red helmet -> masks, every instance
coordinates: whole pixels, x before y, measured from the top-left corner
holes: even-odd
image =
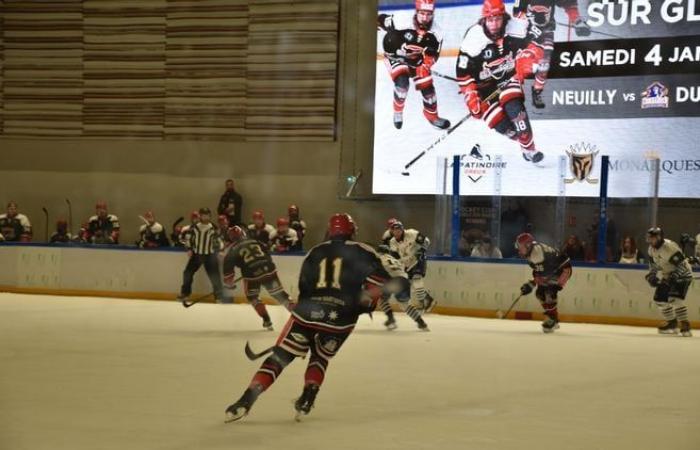
[[[484,18],[502,15],[506,14],[505,6],[502,0],[484,0],[484,5],[483,3],[481,17]]]
[[[346,213],[336,213],[329,219],[328,230],[328,234],[329,238],[336,238],[340,237],[348,239],[352,237],[356,230],[355,224],[351,216]]]
[[[399,222],[400,221],[396,218],[392,217],[387,220],[387,229],[391,229],[395,223]]]
[[[531,250],[532,244],[536,241],[533,235],[529,233],[521,233],[516,237],[515,247],[518,251],[521,256],[527,256]],[[521,251],[523,248],[525,251]]]
[[[199,211],[197,210],[193,210],[190,215],[191,222],[199,219]]]
[[[232,242],[237,242],[247,237],[247,235],[244,229],[239,226],[236,225],[228,229],[227,233],[229,238]]]
[[[218,217],[218,223],[221,227],[222,226],[228,227],[229,224],[227,215],[221,214]]]
[[[289,226],[289,219],[285,217],[281,217],[277,219],[277,227],[288,226]]]
[[[262,210],[257,210],[253,212],[252,216],[253,220],[255,220],[259,219],[264,220],[264,214]]]
[[[435,8],[435,0],[416,0],[415,3],[415,10],[418,11],[427,11],[434,12]]]

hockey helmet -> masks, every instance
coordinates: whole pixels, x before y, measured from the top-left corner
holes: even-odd
[[[351,216],[346,213],[336,213],[329,219],[328,228],[328,234],[329,238],[339,238],[350,239],[354,234],[356,230],[355,224]]]
[[[518,250],[519,255],[523,257],[527,256],[530,252],[535,241],[534,236],[529,233],[522,233],[517,236],[516,240],[515,245],[516,250]]]
[[[229,225],[228,217],[226,215],[222,214],[218,215],[218,222],[219,226],[224,227],[228,227]]]
[[[396,222],[399,222],[397,218],[392,217],[387,220],[387,229],[391,229]]]
[[[484,0],[482,8],[481,17],[484,18],[503,15],[506,13],[505,6],[503,0]]]
[[[291,216],[298,216],[299,212],[299,208],[296,204],[292,204],[288,206],[288,215]]]
[[[258,220],[264,220],[264,214],[262,210],[257,210],[253,212],[252,217],[253,221]]]
[[[418,11],[425,11],[434,12],[435,8],[435,0],[416,0],[415,3],[415,10]]]
[[[283,227],[288,227],[289,225],[289,219],[285,217],[281,217],[277,219],[276,223],[278,228]]]
[[[228,238],[234,243],[239,241],[247,237],[247,235],[245,231],[242,227],[236,225],[234,226],[229,228],[227,231]]]
[[[647,236],[646,241],[655,248],[659,248],[663,245],[664,239],[664,235],[663,231],[660,227],[656,226],[657,227],[652,227],[647,230]],[[652,238],[656,238],[654,242],[652,242]]]

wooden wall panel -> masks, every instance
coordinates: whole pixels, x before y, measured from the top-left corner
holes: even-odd
[[[82,135],[82,57],[82,0],[32,1],[4,0],[2,12],[4,53],[3,80],[3,132],[8,135],[37,138],[48,137],[73,137]]]
[[[338,44],[339,0],[300,0],[292,3],[282,0],[250,0],[249,32],[246,136],[248,140],[290,139],[295,140],[333,140],[335,136],[335,93]]]
[[[84,0],[84,51],[85,105],[84,136],[90,137],[162,139],[164,134],[165,52],[166,0]]]
[[[204,140],[235,140],[242,141],[245,137],[245,122],[246,66],[248,9],[247,0],[169,0],[167,10],[167,20],[165,132],[166,139]]]

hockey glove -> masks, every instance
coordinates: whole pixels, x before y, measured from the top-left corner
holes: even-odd
[[[576,35],[580,37],[585,37],[590,36],[591,32],[591,28],[590,27],[583,18],[579,17],[573,22],[573,27]]]
[[[394,30],[393,17],[392,15],[383,14],[379,14],[377,20],[377,24],[378,28],[387,31]]]
[[[522,285],[520,289],[521,295],[525,296],[529,294],[533,291],[534,285],[533,281],[528,281]]]
[[[539,47],[531,44],[525,49],[520,51],[517,56],[515,61],[516,69],[516,77],[521,84],[530,76],[534,73],[534,67],[542,58],[545,52]]]
[[[676,272],[674,271],[669,274],[667,281],[669,284],[673,284],[677,282],[679,279],[680,278],[678,272]]]
[[[658,287],[660,285],[660,281],[657,276],[656,274],[657,273],[652,271],[648,273],[645,277],[645,278],[650,286],[654,288]]]
[[[688,262],[692,265],[699,265],[700,263],[700,258],[695,256],[692,256],[688,258]]]
[[[482,108],[482,102],[477,90],[477,88],[473,84],[466,87],[463,92],[465,96],[465,103],[472,117],[479,119],[483,113]]]

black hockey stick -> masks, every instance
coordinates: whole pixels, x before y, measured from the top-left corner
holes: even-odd
[[[422,151],[404,166],[404,170],[401,174],[404,176],[410,176],[408,169],[430,151],[443,141],[460,126],[465,122],[471,117],[471,113],[469,113],[459,121],[453,125],[442,135],[428,147]],[[491,101],[501,93],[500,89],[497,89],[487,97],[484,101],[485,102]]]
[[[46,207],[42,207],[42,210],[45,216],[45,241],[48,242],[49,240],[49,216],[48,211]]]
[[[70,201],[67,197],[65,200],[68,206],[68,221],[69,233],[71,233],[73,229],[72,226],[72,206]]]
[[[497,312],[497,317],[500,319],[505,319],[511,311],[521,298],[522,298],[523,294],[520,294],[513,302],[507,311],[504,313],[499,309]]]
[[[255,353],[251,348],[248,341],[247,340],[245,347],[245,353],[248,359],[252,361],[256,360],[272,352],[275,346],[272,346],[258,353]]]
[[[589,26],[591,33],[599,34],[599,35],[613,38],[618,39],[625,39],[621,36],[620,36],[613,34],[600,31],[594,29]],[[575,30],[575,26],[573,24],[556,21],[556,25],[564,26]]]
[[[457,79],[457,78],[434,71],[431,71],[431,74],[434,76],[448,80],[456,82],[457,82],[461,81]]]
[[[185,299],[182,300],[182,305],[186,308],[188,308],[198,303],[213,294],[215,292],[210,292],[206,294],[189,300]]]
[[[185,218],[181,216],[173,223],[172,227],[173,231],[184,219]]]

